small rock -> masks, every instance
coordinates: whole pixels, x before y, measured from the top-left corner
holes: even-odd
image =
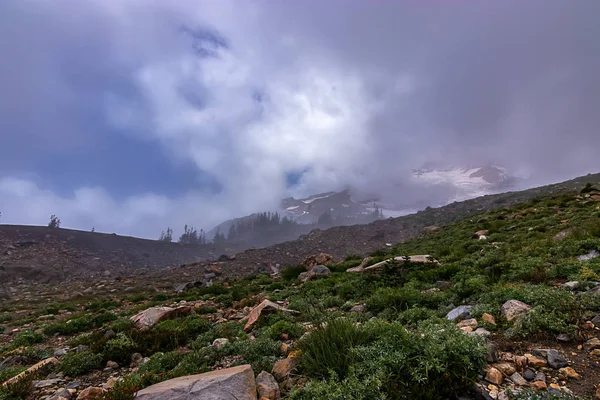
[[[556,350],[552,349],[538,349],[533,351],[533,353],[542,356],[546,358],[550,366],[555,369],[559,369],[567,366],[568,364],[567,360]]]
[[[468,319],[470,318],[470,312],[472,308],[472,306],[464,305],[456,308],[450,311],[446,316],[447,319],[451,321]]]
[[[78,395],[77,400],[100,400],[104,399],[104,396],[106,392],[107,391],[103,389],[98,387],[89,387],[85,389]]]
[[[72,398],[72,394],[69,390],[65,388],[61,388],[56,391],[52,396],[47,399],[50,400],[71,400]]]
[[[560,386],[554,383],[551,383],[548,387],[548,392],[554,394],[560,395],[562,392]]]
[[[494,364],[494,368],[498,369],[500,371],[506,376],[510,376],[516,372],[516,371],[515,367],[511,364],[506,362],[504,362],[500,363]]]
[[[222,348],[223,347],[227,344],[229,343],[229,339],[225,338],[218,338],[213,341],[212,346],[218,349]]]
[[[487,322],[493,325],[496,325],[496,323],[495,319],[491,314],[485,313],[482,315],[482,319]]]
[[[491,332],[483,328],[477,328],[475,331],[470,333],[470,334],[478,336],[487,337],[491,335]]]
[[[501,314],[508,322],[512,322],[516,320],[528,312],[531,308],[530,306],[518,300],[509,300],[503,304],[501,308]]]
[[[103,385],[103,388],[108,390],[113,388],[116,384],[118,380],[116,378],[112,377],[110,378],[109,378],[107,382]]]
[[[64,382],[64,379],[56,378],[52,379],[50,379],[35,381],[33,382],[33,386],[36,388],[44,388],[57,385],[60,383]]]
[[[591,321],[595,326],[600,327],[600,314],[596,315],[593,319],[592,317]]]
[[[541,358],[539,358],[531,354],[525,354],[526,359],[527,357],[528,365],[529,365],[534,368],[537,369],[548,366],[547,365],[547,361]]]
[[[459,328],[462,332],[468,334],[468,333],[472,333],[473,332],[473,328],[469,326],[467,326]]]
[[[501,385],[504,379],[502,373],[497,369],[493,367],[491,367],[488,371],[485,377],[485,380],[489,382],[497,385]]]
[[[255,323],[256,323],[263,313],[273,311],[277,311],[284,312],[292,314],[299,314],[299,311],[290,310],[273,302],[269,300],[265,300],[252,309],[250,312],[242,321],[247,321],[244,327],[245,332],[246,331],[250,330]]]
[[[530,382],[530,386],[537,392],[546,390],[547,388],[546,382],[542,381],[535,381],[531,383]]]
[[[592,250],[587,253],[588,254],[581,255],[578,257],[578,261],[581,262],[587,261],[595,258],[600,257],[600,252],[599,252],[596,250]]]
[[[530,369],[526,369],[523,374],[523,376],[526,380],[531,381],[533,381],[535,377],[535,373],[534,371]]]
[[[365,311],[365,306],[363,305],[354,305],[350,310],[350,312],[354,312],[361,313]]]
[[[131,357],[131,361],[130,365],[132,368],[136,368],[142,365],[143,356],[139,353],[134,353]]]
[[[105,339],[109,339],[113,338],[116,334],[113,330],[109,329],[104,333],[104,337]]]
[[[467,319],[459,322],[457,325],[459,328],[468,327],[472,328],[473,329],[477,328],[478,324],[477,320],[473,318],[469,319]]]
[[[282,381],[286,379],[289,375],[295,368],[297,363],[295,358],[288,357],[288,358],[277,361],[273,367],[272,373],[278,381]]]
[[[595,349],[590,352],[591,357],[592,356],[595,356],[600,357],[600,349]]]
[[[571,281],[563,284],[562,287],[566,289],[571,291],[575,291],[579,289],[581,285],[579,281]]]
[[[595,395],[595,398],[599,400],[600,400],[600,384],[597,388]]]
[[[486,359],[488,363],[493,363],[498,362],[498,350],[497,345],[491,342],[487,344],[487,348]]]
[[[256,378],[256,386],[258,393],[259,398],[264,398],[270,400],[279,400],[281,396],[279,386],[276,380],[272,375],[265,371],[262,371]]]
[[[527,386],[528,384],[527,380],[517,372],[515,372],[510,376],[510,380],[516,384],[520,386]]]
[[[119,367],[119,364],[116,362],[112,361],[108,361],[106,365],[107,368],[116,369],[120,368]]]
[[[562,378],[567,379],[580,380],[581,376],[571,367],[564,367],[559,370],[559,373]]]
[[[564,342],[570,342],[572,340],[570,336],[567,334],[566,334],[562,333],[564,334],[560,334],[555,338],[559,341]]]
[[[544,373],[540,371],[541,372],[537,372],[534,378],[534,381],[540,381],[545,383],[546,381],[546,377]]]
[[[57,349],[53,354],[54,357],[59,357],[67,354],[67,350],[65,349]]]
[[[583,346],[583,348],[587,351],[595,350],[596,349],[600,349],[600,339],[599,339],[595,337],[586,342]]]

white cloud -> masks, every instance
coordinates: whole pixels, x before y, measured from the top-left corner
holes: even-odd
[[[78,2],[59,0],[51,4],[28,0],[0,5],[0,48],[10,67],[0,66],[0,86],[10,88],[0,110],[0,121],[17,121],[24,145],[45,152],[49,145],[68,154],[90,134],[77,121],[77,105],[99,99],[107,120],[130,136],[161,143],[177,160],[192,160],[199,169],[219,182],[223,190],[217,194],[199,190],[176,198],[157,193],[137,194],[118,201],[103,188],[83,187],[64,197],[43,189],[31,181],[3,177],[1,189],[4,220],[41,224],[53,213],[61,214],[64,223],[83,228],[94,223],[99,228],[153,237],[166,225],[181,226],[186,222],[207,228],[225,218],[274,207],[286,193],[286,173],[306,171],[292,193],[298,195],[338,189],[348,184],[377,191],[407,181],[407,172],[426,161],[495,160],[511,168],[527,168],[555,178],[586,172],[600,165],[591,150],[599,145],[597,112],[600,54],[588,29],[597,29],[590,9],[544,0],[542,10],[532,2],[510,1],[480,4],[422,6],[408,0],[375,5],[359,1],[295,2],[183,0],[158,2],[109,0]],[[86,82],[65,80],[60,71],[76,61],[83,77],[94,79],[96,71],[113,74],[139,92],[140,98],[109,87],[86,92]],[[191,36],[190,32],[217,34],[228,44],[224,48]],[[217,56],[201,58],[192,51],[195,40]],[[406,188],[395,196],[411,196]],[[24,120],[34,125],[21,129]],[[7,141],[2,133],[0,146]]]

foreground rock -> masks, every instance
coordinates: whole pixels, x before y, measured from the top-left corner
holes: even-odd
[[[166,307],[153,307],[145,310],[131,317],[131,320],[139,330],[147,330],[162,321],[172,319],[184,317],[190,315],[193,311],[192,307],[185,306],[176,308]]]
[[[202,374],[181,377],[165,381],[148,387],[138,392],[136,396],[136,400],[180,400],[189,399],[218,400],[257,400],[257,393],[254,374],[249,364]]]
[[[503,304],[501,308],[501,315],[509,322],[515,321],[527,313],[531,308],[529,305],[518,300],[509,300]]]
[[[269,300],[264,300],[264,301],[250,311],[250,313],[241,321],[247,321],[244,327],[246,331],[252,328],[252,327],[258,320],[263,313],[277,311],[289,313],[294,314],[299,314],[299,311],[290,310],[273,302]]]
[[[105,398],[106,390],[103,389],[98,387],[89,387],[84,390],[78,395],[77,400],[101,400]]]

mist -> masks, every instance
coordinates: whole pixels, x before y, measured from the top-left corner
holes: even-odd
[[[414,182],[412,170],[432,161],[441,165],[502,165],[511,176],[523,177],[515,188],[524,188],[600,171],[600,112],[600,58],[599,2],[545,0],[488,2],[410,1],[375,3],[356,0],[319,2],[213,1],[142,2],[138,1],[39,2],[30,0],[10,1],[0,3],[0,88],[0,223],[45,224],[50,214],[60,215],[64,226],[155,238],[168,225],[178,233],[186,223],[208,230],[225,219],[276,208],[282,198],[352,188],[358,193],[372,193],[407,207],[440,204],[453,189],[444,184],[429,188]],[[101,172],[116,160],[125,160],[109,173]],[[144,166],[134,178],[125,174],[137,165]],[[166,168],[174,170],[167,177],[159,174]],[[100,148],[106,149],[102,157],[93,157]]]

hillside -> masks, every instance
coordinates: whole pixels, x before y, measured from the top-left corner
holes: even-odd
[[[124,273],[143,268],[158,269],[198,261],[202,259],[218,257],[224,249],[216,246],[185,245],[148,240],[111,234],[31,226],[0,225],[0,282],[7,283],[20,278],[37,282],[59,281],[106,273]]]
[[[28,280],[41,282],[79,279],[108,271],[123,276],[134,275],[143,268],[160,271],[167,268],[163,274],[171,274],[172,267],[188,264],[181,270],[191,277],[200,276],[211,262],[201,260],[215,260],[223,254],[233,254],[237,252],[236,259],[226,263],[225,273],[236,276],[259,270],[270,270],[270,265],[282,265],[293,264],[317,251],[329,253],[340,259],[354,254],[363,255],[390,244],[398,243],[423,233],[426,227],[434,225],[441,226],[489,210],[505,207],[527,201],[537,196],[581,189],[588,182],[600,182],[600,174],[591,174],[561,183],[522,191],[483,196],[475,199],[454,203],[438,208],[428,208],[415,214],[382,220],[365,225],[340,226],[324,230],[316,229],[294,240],[267,247],[247,250],[245,243],[229,243],[218,245],[184,245],[106,234],[40,227],[0,225],[0,285],[22,278]]]
[[[256,400],[367,399],[417,400],[480,399],[527,400],[587,400],[600,398],[600,185],[585,185],[586,181],[598,182],[598,174],[558,185],[458,204],[449,209],[427,210],[412,218],[408,226],[430,224],[435,216],[442,226],[416,234],[409,240],[376,249],[365,259],[361,256],[314,257],[324,265],[294,263],[276,273],[253,274],[237,280],[225,276],[244,256],[211,267],[213,284],[175,292],[174,285],[192,276],[186,267],[124,280],[112,276],[79,282],[32,284],[25,282],[9,287],[0,306],[0,383],[0,399],[142,399],[210,398]],[[322,240],[333,237],[337,230],[313,233]],[[266,256],[277,256],[275,249],[264,249]],[[34,365],[39,367],[23,375],[16,375]]]

